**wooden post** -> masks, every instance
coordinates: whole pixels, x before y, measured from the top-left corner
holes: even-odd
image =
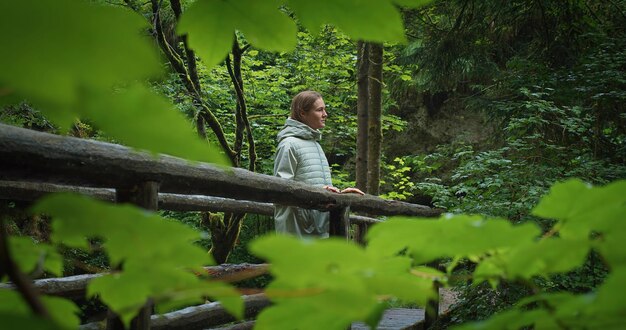
[[[159,182],[148,181],[129,186],[128,187],[116,188],[116,203],[130,203],[148,210],[155,211],[158,209],[158,198]]]
[[[158,209],[158,197],[159,183],[152,181],[147,181],[123,187],[116,188],[116,203],[130,203],[148,210],[155,211]],[[153,309],[153,303],[149,298],[146,303],[139,313],[131,322],[131,329],[142,330],[150,329],[150,319]],[[120,319],[110,309],[107,314],[106,330],[123,330],[124,328]]]
[[[356,243],[363,246],[365,245],[365,237],[367,233],[369,227],[369,223],[357,223],[356,226],[354,234],[354,238],[353,238],[355,242]]]
[[[349,220],[350,208],[348,207],[340,207],[334,209],[330,211],[330,226],[329,230],[330,236],[340,236],[345,237],[348,241],[350,238],[350,231],[349,233],[350,225],[350,218]]]
[[[434,281],[433,286],[435,291],[435,295],[432,299],[428,300],[425,312],[424,326],[423,329],[428,329],[437,321],[439,313],[439,303],[440,299],[439,290],[440,285],[438,281]]]

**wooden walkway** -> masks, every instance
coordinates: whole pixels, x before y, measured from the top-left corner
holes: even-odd
[[[364,323],[358,322],[353,323],[350,328],[352,330],[416,330],[421,329],[421,325],[417,325],[424,319],[424,309],[393,308],[385,311],[381,320],[376,328],[372,329]],[[256,321],[252,320],[217,328],[211,328],[206,330],[252,330]]]
[[[418,329],[418,323],[424,320],[424,309],[391,308],[385,311],[378,325],[375,329],[378,330],[390,330],[413,329]],[[351,327],[352,330],[373,330],[367,325],[361,322],[354,322]]]

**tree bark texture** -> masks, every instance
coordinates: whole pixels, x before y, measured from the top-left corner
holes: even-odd
[[[360,40],[357,45],[357,86],[358,90],[357,101],[357,134],[356,169],[356,187],[363,191],[367,191],[367,170],[368,132],[368,113],[369,93],[368,88],[369,50],[369,44]]]
[[[371,43],[369,49],[369,80],[368,87],[369,93],[368,116],[368,143],[367,164],[368,168],[367,173],[367,193],[373,195],[379,195],[380,175],[381,149],[382,145],[382,126],[381,122],[382,116],[382,84],[383,48],[382,44]]]
[[[209,228],[211,235],[211,247],[209,251],[213,257],[216,263],[220,264],[226,262],[238,239],[241,227],[245,214],[239,213],[233,213],[227,212],[220,214],[206,212],[202,214],[201,224],[205,228]]]

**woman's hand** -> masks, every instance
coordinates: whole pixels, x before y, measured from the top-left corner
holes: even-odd
[[[365,193],[360,190],[360,189],[352,187],[348,188],[346,188],[340,191],[340,193],[355,193],[360,195],[364,195]]]
[[[352,188],[346,188],[342,190],[339,190],[338,188],[331,186],[323,186],[323,188],[331,192],[338,193],[355,193],[360,195],[364,195],[365,193],[360,190],[361,189],[350,187]]]

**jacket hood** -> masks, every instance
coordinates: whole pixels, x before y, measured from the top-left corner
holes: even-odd
[[[288,137],[295,137],[306,140],[310,140],[321,141],[321,133],[319,130],[313,129],[307,125],[294,119],[288,118],[285,123],[281,131],[278,133],[277,138],[278,142]]]

